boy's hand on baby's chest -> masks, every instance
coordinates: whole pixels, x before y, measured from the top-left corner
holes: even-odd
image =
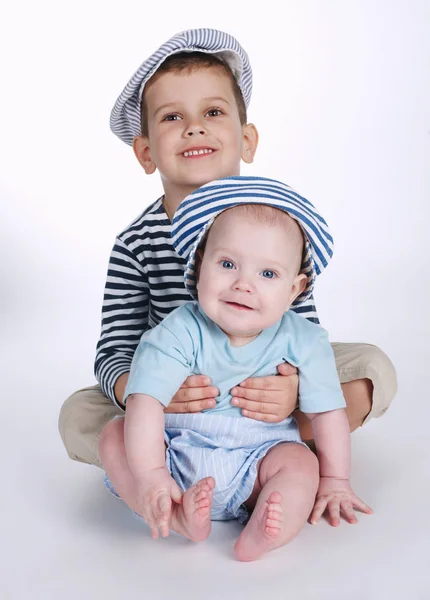
[[[214,386],[212,386],[210,378],[204,375],[190,375],[184,382],[169,404],[164,410],[165,413],[196,413],[209,408],[213,408],[216,403],[215,399],[219,394],[219,390]]]
[[[290,416],[293,411],[297,408],[298,396],[298,378],[297,369],[286,363],[278,366],[279,375],[249,378],[236,387],[231,390],[232,398],[232,404],[242,409],[242,414],[247,417],[260,421],[269,422],[279,422]]]

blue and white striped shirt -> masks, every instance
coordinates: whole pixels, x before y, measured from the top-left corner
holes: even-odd
[[[174,309],[193,299],[184,286],[184,273],[186,261],[177,255],[171,241],[171,223],[159,198],[138,217],[117,237],[110,257],[102,309],[102,321],[101,334],[97,347],[95,363],[95,375],[105,395],[118,404],[114,394],[114,386],[119,376],[129,371],[134,353],[144,332],[158,324]],[[313,322],[319,323],[313,299],[311,298],[293,310]]]

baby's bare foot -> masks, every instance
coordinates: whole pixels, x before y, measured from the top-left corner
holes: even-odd
[[[283,539],[284,512],[281,504],[282,498],[280,492],[272,492],[267,501],[255,509],[250,520],[236,542],[234,549],[236,557],[241,561],[252,561],[258,558],[268,551],[272,550],[281,546],[285,543]]]
[[[206,539],[209,535],[211,530],[211,521],[210,517],[213,491],[215,485],[215,481],[211,476],[203,479],[187,490],[184,494],[180,505],[175,505],[172,516],[171,525],[171,529],[195,542],[202,541]]]

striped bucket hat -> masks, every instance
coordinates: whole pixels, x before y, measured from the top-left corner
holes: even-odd
[[[252,70],[246,53],[235,38],[228,34],[217,30],[206,29],[193,29],[178,33],[165,43],[147,59],[143,62],[127,84],[115,103],[110,115],[110,125],[112,132],[127,144],[131,145],[135,136],[141,135],[141,102],[144,86],[168,57],[179,52],[205,52],[211,54],[215,54],[229,66],[242,92],[246,107],[249,105],[252,89]]]
[[[219,214],[228,209],[241,204],[265,204],[286,211],[300,226],[304,234],[305,244],[301,272],[307,274],[307,284],[305,290],[293,301],[293,307],[301,304],[312,295],[315,279],[325,268],[333,253],[333,240],[326,222],[310,202],[287,185],[279,181],[265,178],[236,176],[209,182],[192,193],[183,200],[174,215],[171,232],[172,242],[178,255],[187,260],[184,278],[185,286],[193,298],[197,298],[195,263],[195,253],[203,237]]]

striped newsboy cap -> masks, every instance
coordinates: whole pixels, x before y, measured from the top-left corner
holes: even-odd
[[[304,234],[305,243],[301,271],[307,275],[307,284],[305,290],[293,301],[293,307],[301,304],[312,295],[315,278],[324,270],[333,254],[333,240],[326,222],[310,202],[287,185],[279,181],[260,177],[235,176],[213,181],[197,189],[183,200],[176,211],[173,219],[171,232],[172,242],[178,255],[187,260],[184,278],[185,286],[193,298],[197,298],[195,263],[195,253],[203,237],[219,214],[224,211],[241,204],[265,204],[286,211],[300,226]]]
[[[131,145],[135,136],[141,135],[141,102],[144,86],[168,57],[179,52],[204,52],[210,54],[215,54],[229,66],[242,92],[246,107],[248,107],[252,90],[252,72],[248,57],[246,53],[235,38],[226,33],[212,29],[202,28],[204,29],[194,29],[181,32],[172,37],[147,59],[143,62],[127,84],[115,103],[110,116],[110,126],[113,133],[126,143]]]

